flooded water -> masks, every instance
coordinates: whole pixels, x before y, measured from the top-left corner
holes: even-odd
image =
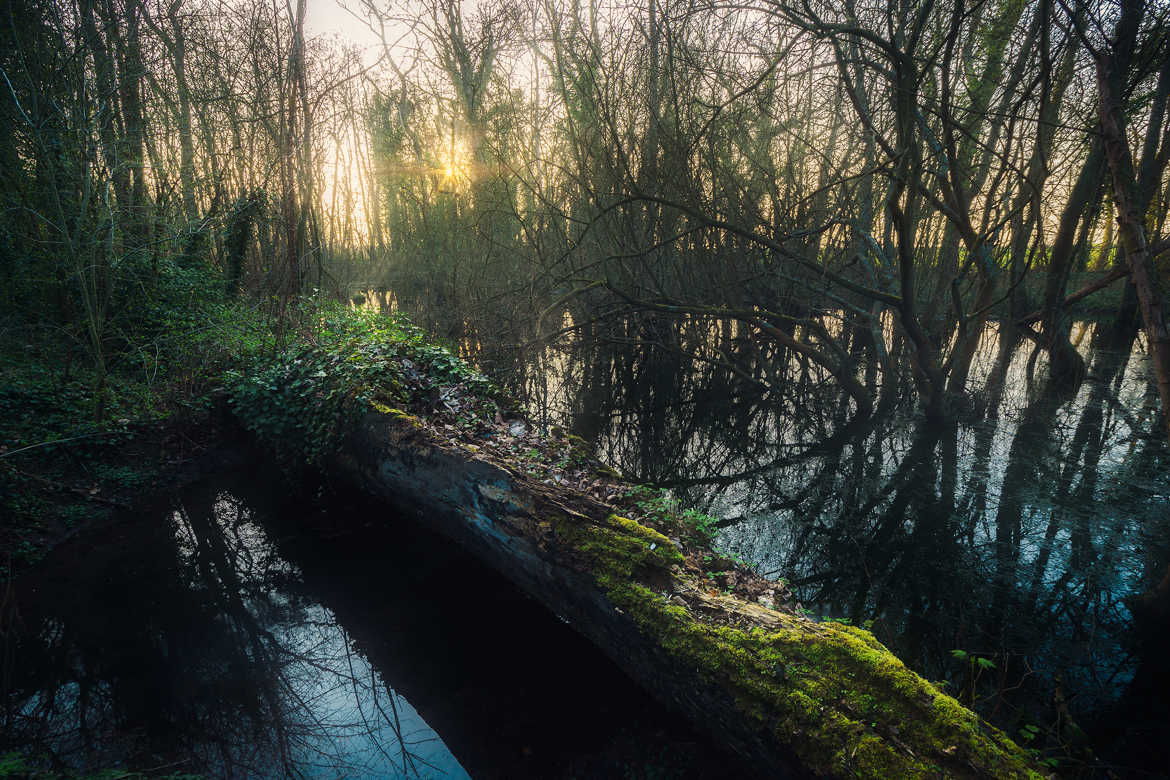
[[[633,480],[669,488],[683,503],[719,518],[721,550],[790,587],[795,608],[821,618],[868,626],[910,666],[1058,765],[1066,776],[1170,777],[1170,667],[1164,660],[1170,641],[1170,455],[1159,420],[1159,404],[1140,332],[1091,322],[1073,322],[1070,338],[1086,364],[1087,380],[1075,386],[1047,380],[1046,354],[1027,339],[1001,345],[998,324],[990,323],[976,352],[965,397],[957,398],[950,425],[927,424],[918,413],[904,356],[895,363],[904,374],[891,378],[867,358],[867,344],[844,337],[839,316],[825,311],[820,323],[858,363],[857,376],[882,412],[865,421],[854,420],[855,406],[827,371],[733,321],[642,315],[596,319],[592,311],[562,312],[564,336],[554,343],[485,350],[482,338],[464,336],[462,350],[522,398],[538,424],[562,426],[594,444],[601,459]],[[386,293],[362,300],[369,308],[392,311],[398,304]],[[891,318],[883,331],[889,353],[903,354]]]
[[[685,502],[721,519],[720,546],[768,576],[788,582],[796,607],[818,616],[867,626],[921,674],[938,681],[1022,742],[1061,760],[1065,771],[1161,777],[1167,774],[1166,740],[1170,738],[1170,676],[1161,671],[1170,622],[1170,578],[1158,597],[1170,563],[1170,457],[1158,426],[1158,405],[1139,337],[1131,352],[1108,352],[1095,325],[1078,323],[1072,333],[1091,371],[1080,388],[1043,387],[1044,361],[1028,344],[1001,352],[993,329],[984,340],[972,375],[970,408],[958,408],[952,425],[929,425],[916,414],[912,399],[896,398],[888,414],[862,423],[851,421],[853,407],[822,370],[753,342],[730,326],[656,326],[652,320],[522,357],[516,384],[544,423],[563,425],[596,444],[601,457],[629,477],[668,487]],[[862,366],[858,373],[879,396],[886,388],[879,371]]]
[[[126,767],[155,774],[200,773],[216,777],[392,778],[403,777],[709,777],[737,764],[660,707],[566,625],[457,549],[376,504],[328,497],[304,486],[292,489],[275,474],[258,468],[211,477],[166,501],[72,540],[9,589],[3,609],[3,749],[18,749],[48,769]]]

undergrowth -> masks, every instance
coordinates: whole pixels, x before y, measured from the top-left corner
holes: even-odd
[[[233,412],[252,432],[271,446],[282,461],[314,463],[331,451],[360,416],[374,404],[390,407],[410,407],[444,387],[458,385],[470,396],[487,399],[499,394],[489,380],[444,347],[428,340],[422,331],[403,317],[351,310],[337,304],[311,304],[305,313],[303,334],[274,356],[261,356],[225,373],[226,383]]]
[[[251,430],[271,443],[281,458],[313,462],[326,453],[357,415],[375,401],[405,407],[443,386],[460,385],[468,396],[492,398],[498,391],[447,348],[434,343],[404,318],[352,310],[341,304],[308,295],[277,313],[256,300],[225,298],[218,274],[204,265],[162,261],[139,272],[138,299],[124,305],[111,317],[105,349],[108,371],[98,382],[85,344],[69,328],[10,312],[0,318],[0,393],[0,513],[0,567],[27,564],[39,556],[45,545],[75,525],[107,515],[124,498],[144,491],[159,474],[161,451],[144,457],[130,446],[155,436],[161,447],[171,428],[187,425],[207,434],[206,420],[223,395]]]
[[[41,310],[6,310],[0,314],[0,529],[0,569],[22,566],[38,558],[46,546],[76,525],[102,518],[153,484],[166,458],[165,429],[176,421],[194,421],[206,416],[222,387],[225,370],[274,348],[272,319],[257,307],[225,301],[215,272],[200,264],[181,265],[161,257],[154,265],[124,269],[123,290],[108,318],[103,347],[107,371],[101,379],[95,371],[91,350],[70,318]],[[183,442],[173,448],[178,455],[191,451],[194,442]]]
[[[37,765],[44,762],[32,761],[29,756],[16,752],[0,754],[0,780],[145,780],[150,777],[156,780],[202,780],[202,775],[183,773],[159,774],[155,772],[144,772],[115,768],[101,770],[79,771],[66,769],[50,770],[41,768]]]

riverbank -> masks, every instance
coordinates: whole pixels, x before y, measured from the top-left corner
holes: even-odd
[[[49,324],[45,312],[7,312],[0,320],[0,517],[0,572],[6,574],[32,564],[57,543],[166,487],[236,428],[225,414],[224,383],[228,370],[250,364],[275,349],[276,319],[248,302],[226,300],[214,274],[201,267],[159,262],[149,281],[151,292],[118,311],[102,340],[100,365],[93,360],[93,351],[69,323]]]
[[[233,450],[227,445],[241,436],[238,426],[214,408],[163,420],[130,422],[117,431],[96,433],[84,439],[63,436],[14,463],[0,462],[0,499],[6,519],[0,528],[0,575],[6,578],[36,563],[50,550],[81,532],[106,523],[118,514],[150,501],[156,496],[197,479],[208,470],[221,467]]]

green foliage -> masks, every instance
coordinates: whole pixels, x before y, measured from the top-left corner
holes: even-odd
[[[683,537],[703,548],[708,548],[713,544],[718,532],[718,519],[705,513],[692,509],[682,509],[678,500],[670,495],[667,491],[646,486],[637,486],[628,491],[627,496],[652,523],[675,530]]]
[[[350,310],[336,304],[310,304],[304,314],[311,329],[293,344],[272,357],[261,357],[227,374],[230,403],[235,413],[251,431],[274,447],[278,456],[287,462],[317,462],[331,450],[363,413],[374,404],[407,408],[440,387],[463,384],[471,394],[492,395],[498,393],[488,380],[444,347],[429,342],[421,331],[402,317]]]
[[[29,768],[23,756],[19,753],[12,752],[0,755],[0,778],[7,778],[25,776],[28,772]]]
[[[253,309],[225,304],[208,278],[211,272],[205,267],[182,267],[160,260],[155,269],[126,274],[137,280],[138,297],[131,306],[127,301],[112,319],[111,336],[107,344],[109,374],[107,378],[105,412],[101,419],[94,419],[95,381],[84,351],[69,337],[68,328],[47,332],[27,323],[24,343],[10,344],[3,355],[5,365],[0,373],[0,409],[4,418],[3,438],[24,444],[50,439],[56,434],[76,435],[119,427],[116,420],[166,417],[178,406],[205,401],[226,366],[271,346],[272,339],[266,319]]]
[[[162,780],[201,780],[202,775],[183,773],[176,773],[161,775],[153,773],[114,768],[88,771],[62,770],[52,770],[40,768],[25,755],[18,752],[11,752],[0,755],[0,780],[10,778],[22,780],[137,780],[153,777]]]
[[[1036,739],[1040,732],[1039,726],[1029,723],[1021,727],[1018,733],[1022,742],[1031,742]]]
[[[993,669],[997,667],[994,661],[988,658],[970,654],[966,651],[959,649],[955,649],[950,652],[953,657],[961,661],[969,661],[972,666],[977,666],[982,669]]]
[[[154,477],[154,470],[149,466],[138,466],[127,464],[98,463],[94,468],[94,475],[103,482],[111,483],[135,491],[139,491],[148,486]]]
[[[320,352],[311,347],[299,346],[284,351],[272,359],[247,370],[232,370],[228,376],[230,401],[234,411],[254,433],[273,445],[279,456],[285,459],[313,461],[319,458],[333,442],[335,437],[360,410],[363,404],[372,401],[371,383],[379,379],[382,387],[393,388],[398,378],[392,367],[385,366],[381,377],[374,377],[375,369],[370,363],[350,359],[349,355],[337,352]]]
[[[165,418],[177,410],[206,404],[226,368],[273,347],[272,329],[266,317],[253,308],[224,303],[215,272],[204,264],[181,265],[159,257],[152,265],[128,262],[119,267],[123,283],[134,292],[134,299],[121,302],[110,317],[110,337],[105,345],[109,374],[105,379],[102,419],[94,418],[97,383],[85,351],[73,338],[68,325],[47,331],[31,321],[21,326],[26,337],[5,346],[0,374],[0,441],[11,449],[40,442],[125,430],[126,422]]]
[[[10,450],[67,436],[78,436],[99,432],[105,429],[93,421],[90,412],[90,389],[83,380],[59,378],[43,366],[32,364],[15,365],[11,362],[0,386],[0,438]],[[55,445],[48,444],[49,453]]]
[[[133,378],[138,402],[144,410],[164,414],[177,408],[204,405],[212,393],[221,386],[224,372],[275,349],[274,322],[248,302],[224,301],[218,272],[202,263],[181,264],[174,261],[161,261],[153,290],[119,331],[122,336],[118,364],[125,374]]]
[[[226,370],[272,352],[275,340],[269,318],[253,306],[224,302],[218,271],[201,262],[180,263],[163,256],[150,258],[137,255],[118,264],[118,288],[127,294],[110,309],[103,348],[106,374],[99,376],[73,321],[49,322],[43,312],[26,313],[12,308],[0,311],[0,328],[20,333],[20,338],[0,340],[0,517],[0,547],[11,552],[14,565],[35,561],[43,545],[60,531],[108,514],[110,507],[142,493],[158,475],[129,446],[141,433],[160,431],[159,424],[176,416],[186,420],[207,410],[222,385]]]
[[[252,230],[252,224],[265,208],[267,199],[262,189],[237,198],[227,218],[228,223],[225,240],[225,291],[228,298],[234,298],[239,292],[247,249]]]
[[[976,701],[976,686],[984,672],[996,669],[996,664],[992,659],[974,654],[961,649],[953,649],[950,654],[957,660],[965,663],[965,672],[966,682],[958,695],[961,701],[964,697],[969,706],[975,707]]]

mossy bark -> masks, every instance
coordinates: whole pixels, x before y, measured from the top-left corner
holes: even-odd
[[[331,470],[460,543],[574,626],[649,690],[770,776],[923,777],[1041,777],[1032,757],[1005,736],[907,668],[866,630],[835,624],[828,624],[710,592],[683,571],[681,555],[670,539],[569,488],[547,486],[481,454],[475,446],[448,441],[420,419],[385,408],[367,415],[332,461]]]

